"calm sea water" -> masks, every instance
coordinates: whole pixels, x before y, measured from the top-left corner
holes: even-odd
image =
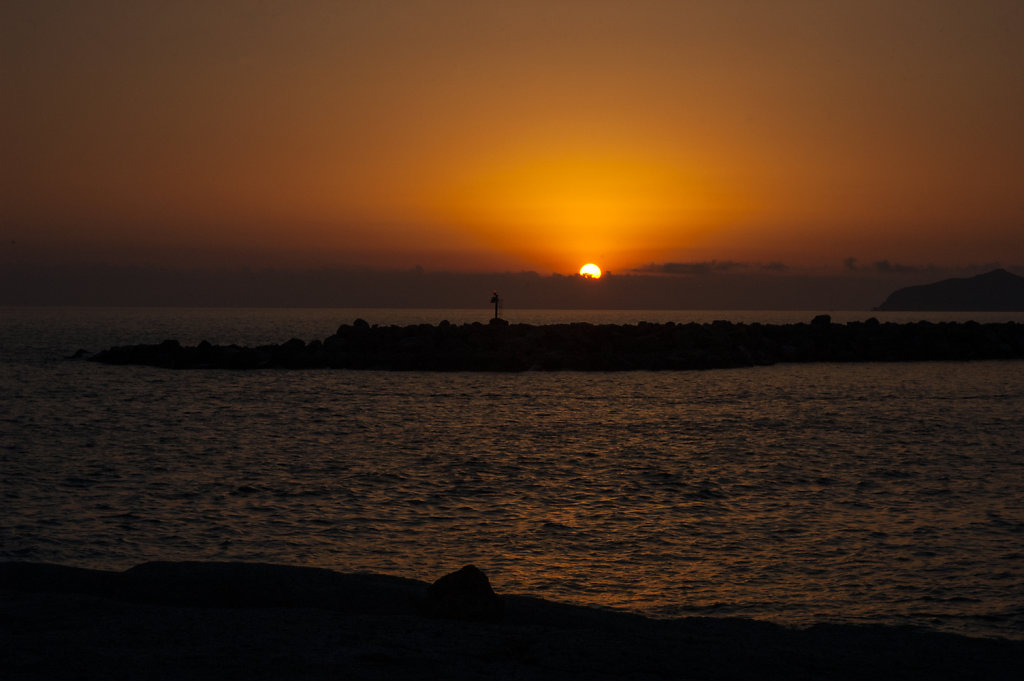
[[[487,311],[3,309],[0,333],[0,559],[44,561],[119,570],[147,560],[247,560],[380,572],[429,580],[471,561],[488,572],[497,590],[665,616],[743,616],[796,625],[827,621],[916,625],[973,635],[1024,638],[1024,362],[792,365],[697,372],[462,374],[329,371],[179,372],[143,367],[115,367],[62,359],[77,349],[164,340],[253,343],[322,338],[359,316],[374,324],[486,320]],[[514,321],[809,321],[810,313],[524,311],[506,315]],[[917,321],[921,314],[833,313],[833,320]],[[962,315],[982,321],[1015,317]]]

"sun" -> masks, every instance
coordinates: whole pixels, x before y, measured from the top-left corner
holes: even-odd
[[[602,275],[601,269],[596,265],[592,263],[587,263],[580,268],[579,273],[582,276],[586,278],[599,279]]]

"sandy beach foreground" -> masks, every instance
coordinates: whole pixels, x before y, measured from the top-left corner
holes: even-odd
[[[497,622],[459,621],[426,616],[422,606],[429,584],[382,575],[344,574],[322,569],[262,564],[258,563],[146,563],[121,573],[30,563],[1,563],[3,677],[9,679],[566,679],[869,679],[1016,679],[1024,663],[1024,642],[970,638],[903,628],[821,625],[800,631],[750,620],[695,618],[666,621],[553,603],[534,598],[504,595],[504,616]]]

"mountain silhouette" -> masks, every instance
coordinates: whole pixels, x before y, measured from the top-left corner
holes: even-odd
[[[1013,274],[1003,269],[996,270],[970,278],[952,278],[929,284],[901,288],[890,294],[877,310],[950,311],[1024,311],[1024,278]]]

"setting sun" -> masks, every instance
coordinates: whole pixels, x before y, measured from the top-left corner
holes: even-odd
[[[583,265],[580,269],[579,274],[584,277],[588,278],[599,279],[602,275],[602,271],[597,265],[590,263]]]

